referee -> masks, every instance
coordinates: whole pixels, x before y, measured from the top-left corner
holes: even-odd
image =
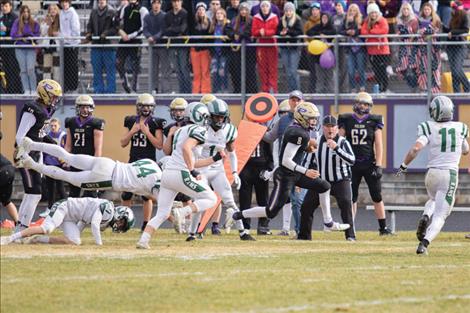
[[[341,216],[344,223],[350,226],[345,232],[346,239],[350,241],[355,241],[355,234],[353,225],[352,210],[351,168],[355,161],[355,157],[350,144],[344,137],[338,135],[338,129],[336,117],[329,115],[324,117],[323,122],[323,134],[320,139],[318,145],[318,149],[316,153],[316,162],[322,179],[328,181],[331,185],[331,189],[324,193],[307,193],[301,208],[301,223],[298,239],[311,240],[311,234],[313,219],[313,213],[320,203],[323,208],[330,208],[330,194],[336,198],[339,207],[341,211]],[[329,230],[326,226],[323,230]]]

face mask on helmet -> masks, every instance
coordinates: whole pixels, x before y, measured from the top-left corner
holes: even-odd
[[[123,206],[118,206],[115,210],[115,214],[114,216],[112,228],[113,232],[122,233],[126,232],[135,225],[135,220],[133,212],[129,207]]]
[[[294,112],[294,118],[299,125],[308,130],[317,130],[319,125],[319,119],[320,115],[318,110],[316,106],[312,103],[308,102],[300,103],[296,108]]]
[[[38,97],[43,104],[43,105],[47,107],[49,112],[52,113],[54,112],[57,104],[61,101],[62,95],[62,89],[59,83],[50,79],[46,79],[39,82],[37,86],[37,91]]]
[[[228,123],[229,119],[229,109],[227,104],[224,100],[218,99],[214,99],[214,100],[208,103],[207,106],[209,112],[211,117],[210,122],[211,127],[216,131],[219,130],[224,127],[225,124]]]
[[[154,110],[154,105],[152,104],[142,104],[138,103],[136,107],[137,115],[145,117],[147,117],[153,114]]]
[[[87,118],[87,117],[91,116],[94,110],[94,106],[88,105],[77,105],[76,108],[76,112],[77,116],[79,116],[83,118]]]
[[[363,115],[369,114],[371,110],[372,105],[368,103],[364,102],[355,102],[353,106],[353,110],[356,114]]]
[[[170,104],[170,115],[173,120],[177,122],[181,122],[185,119],[186,115],[185,112],[188,105],[187,101],[185,99],[181,98],[175,98]]]

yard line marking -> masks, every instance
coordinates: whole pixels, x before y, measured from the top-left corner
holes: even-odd
[[[435,297],[431,296],[423,297],[403,297],[387,299],[383,299],[364,301],[358,301],[342,303],[307,304],[303,305],[285,307],[253,309],[241,311],[232,311],[232,313],[262,313],[267,312],[271,313],[274,312],[276,313],[289,312],[324,309],[345,309],[353,307],[362,307],[379,306],[391,304],[423,303],[424,302],[436,302],[452,300],[470,300],[470,294],[456,295],[451,294],[449,295]]]

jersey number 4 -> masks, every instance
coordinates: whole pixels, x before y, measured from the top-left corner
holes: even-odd
[[[351,132],[352,144],[355,145],[365,145],[367,144],[366,140],[367,136],[367,130],[365,129],[352,129]]]
[[[439,130],[439,134],[441,135],[441,152],[448,152],[447,149],[447,137],[449,134],[451,143],[450,148],[450,152],[455,152],[456,144],[456,132],[455,128],[449,128],[451,129],[443,128]]]
[[[137,167],[137,169],[139,173],[137,176],[139,178],[144,178],[149,175],[156,173],[156,170],[151,168],[145,167],[145,165],[148,165],[153,163],[151,161],[143,160],[141,161],[137,161],[132,163],[132,166]]]

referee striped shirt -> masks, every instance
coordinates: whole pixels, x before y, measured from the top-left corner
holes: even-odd
[[[334,150],[330,149],[327,145],[327,140],[325,136],[321,136],[316,154],[316,160],[320,172],[321,178],[329,182],[337,182],[351,178],[351,167],[355,161],[355,156],[349,142],[344,137],[337,135],[333,140],[336,142],[337,146]]]

